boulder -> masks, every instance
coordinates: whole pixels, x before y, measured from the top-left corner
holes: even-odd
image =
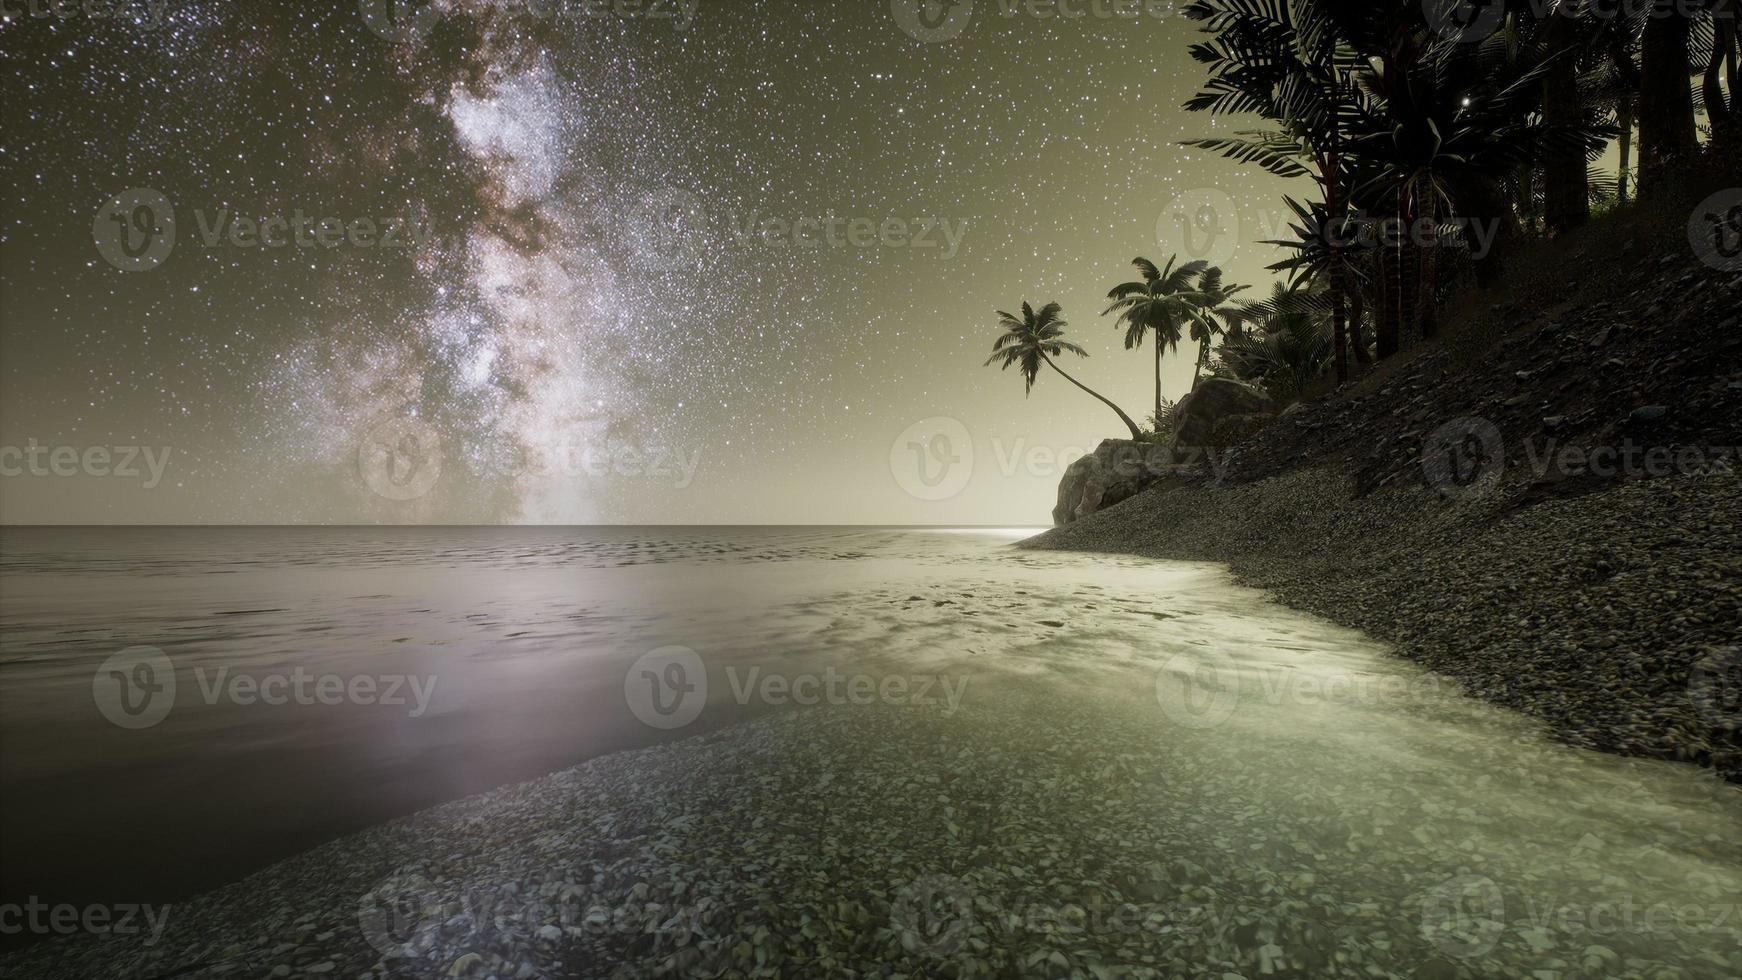
[[[1276,415],[1276,403],[1266,392],[1246,384],[1225,378],[1211,377],[1200,380],[1192,392],[1180,401],[1175,411],[1175,433],[1172,447],[1177,454],[1181,449],[1198,449],[1216,447],[1215,430],[1217,423],[1226,418],[1237,416]]]
[[[1267,414],[1241,414],[1225,416],[1217,420],[1212,427],[1208,448],[1219,450],[1242,444],[1275,421],[1278,416]]]
[[[1175,458],[1166,446],[1129,440],[1109,439],[1102,442],[1095,452],[1077,459],[1067,470],[1061,482],[1053,517],[1056,525],[1063,526],[1135,495],[1152,484],[1171,469]]]

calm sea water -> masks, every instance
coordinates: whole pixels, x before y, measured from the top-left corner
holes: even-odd
[[[0,541],[0,902],[173,902],[355,829],[617,750],[690,735],[769,710],[883,700],[967,713],[1021,743],[1024,718],[998,709],[1006,692],[1045,697],[1152,726],[1158,746],[1193,760],[1184,779],[1237,779],[1255,814],[1303,808],[1299,779],[1336,780],[1334,821],[1352,860],[1386,834],[1432,832],[1449,881],[1463,868],[1524,867],[1586,912],[1620,893],[1591,883],[1624,880],[1629,903],[1677,902],[1680,882],[1698,879],[1708,894],[1742,894],[1738,793],[1689,768],[1617,759],[1555,746],[1522,718],[1471,701],[1357,634],[1297,615],[1231,583],[1216,566],[1013,550],[1019,530],[397,528],[385,529],[4,529]],[[1737,910],[1708,907],[1697,924],[1665,941],[1736,950]],[[1217,841],[1217,861],[1238,849]]]

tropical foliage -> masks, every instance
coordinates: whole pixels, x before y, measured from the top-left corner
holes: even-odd
[[[1113,402],[1085,385],[1059,367],[1054,359],[1068,353],[1087,358],[1088,352],[1078,345],[1064,340],[1063,336],[1068,324],[1058,303],[1048,303],[1037,313],[1026,300],[1021,306],[1021,317],[1002,311],[997,311],[1001,333],[994,344],[992,356],[986,361],[986,365],[998,363],[1002,370],[1017,366],[1025,382],[1025,393],[1031,391],[1042,366],[1049,367],[1072,384],[1109,407],[1128,428],[1133,439],[1142,439],[1143,433],[1137,423]]]
[[[1227,135],[1188,142],[1283,176],[1311,176],[1321,200],[1289,203],[1296,216],[1293,241],[1279,243],[1294,253],[1275,267],[1325,296],[1339,381],[1367,354],[1367,319],[1381,359],[1399,351],[1407,337],[1433,337],[1449,287],[1468,266],[1486,281],[1520,234],[1564,234],[1587,220],[1593,202],[1624,202],[1635,188],[1648,197],[1696,154],[1695,108],[1707,111],[1714,153],[1737,139],[1735,0],[1696,0],[1651,14],[1649,8],[1572,0],[1551,4],[1504,4],[1485,38],[1434,16],[1440,5],[1411,0],[1347,3],[1334,0],[1194,0],[1185,9],[1208,37],[1191,50],[1210,75],[1187,109],[1260,118],[1264,123]],[[1593,173],[1591,165],[1614,138],[1622,143],[1622,170],[1616,175]],[[1360,233],[1378,221],[1391,230],[1378,248]],[[1636,122],[1642,159],[1636,180],[1632,160]],[[1472,227],[1484,233],[1478,249],[1461,234]]]
[[[1472,5],[1418,0],[1192,0],[1183,9],[1205,35],[1190,51],[1208,76],[1186,109],[1243,120],[1222,135],[1185,142],[1282,177],[1310,179],[1317,195],[1284,199],[1292,218],[1270,270],[1285,276],[1262,301],[1241,302],[1221,270],[1200,262],[1134,260],[1138,277],[1109,291],[1105,315],[1116,315],[1126,348],[1151,350],[1158,429],[1174,412],[1162,394],[1161,359],[1187,340],[1197,346],[1194,384],[1206,369],[1261,385],[1283,400],[1302,397],[1328,376],[1345,383],[1355,367],[1391,358],[1412,341],[1437,335],[1441,308],[1467,283],[1490,284],[1523,239],[1570,234],[1590,219],[1594,207],[1617,207],[1674,193],[1699,165],[1742,159],[1742,48],[1737,19],[1742,0],[1689,0],[1651,5],[1587,0],[1482,5],[1484,34],[1443,13]],[[1083,353],[1045,330],[1064,326],[1053,304],[1051,317],[1002,315],[999,357],[1022,365],[1028,380],[1062,351]],[[1613,143],[1619,150],[1619,171],[1604,174],[1595,167]]]
[[[1117,323],[1125,328],[1124,345],[1127,350],[1140,349],[1148,337],[1153,339],[1154,357],[1155,411],[1160,414],[1163,404],[1161,369],[1163,350],[1176,352],[1186,323],[1191,320],[1195,329],[1205,298],[1195,291],[1194,282],[1209,269],[1207,262],[1191,262],[1176,267],[1174,258],[1169,259],[1165,268],[1159,268],[1147,259],[1139,257],[1131,263],[1139,270],[1140,278],[1114,287],[1107,295],[1111,302],[1102,315],[1118,313]]]

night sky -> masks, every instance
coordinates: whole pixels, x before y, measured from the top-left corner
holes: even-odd
[[[141,455],[138,476],[12,472],[0,482],[0,517],[9,522],[1046,523],[1060,469],[1046,454],[1081,450],[1124,430],[1110,411],[1053,376],[1024,398],[1020,377],[981,367],[996,333],[993,309],[1060,300],[1090,357],[1074,373],[1141,418],[1153,400],[1149,355],[1124,352],[1103,298],[1137,255],[1222,258],[1231,278],[1267,292],[1285,190],[1311,192],[1175,144],[1238,124],[1179,109],[1204,78],[1185,52],[1197,29],[1166,4],[1136,5],[1139,17],[1106,16],[1115,5],[1072,0],[1079,18],[1004,16],[994,0],[967,4],[929,41],[904,0],[669,4],[451,2],[407,18],[389,0],[137,3],[115,16],[33,16],[29,0],[6,0],[0,36],[0,326],[0,445],[77,448],[151,447],[163,466],[154,486]],[[938,415],[961,421],[973,444],[972,478],[944,501],[891,462],[909,425]],[[109,260],[138,201],[110,202],[130,189],[158,191],[174,210],[175,246],[132,272]],[[1172,214],[1220,212],[1221,239],[1183,241]],[[1195,352],[1182,349],[1165,374],[1170,396],[1185,392]],[[285,230],[301,211],[303,243]]]

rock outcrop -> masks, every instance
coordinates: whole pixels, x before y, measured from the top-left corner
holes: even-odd
[[[1129,498],[1150,486],[1173,467],[1174,457],[1170,450],[1162,445],[1109,438],[1102,442],[1095,452],[1077,459],[1067,470],[1061,482],[1053,518],[1056,525],[1065,525]]]
[[[1080,458],[1069,467],[1061,481],[1053,517],[1056,526],[1065,526],[1138,494],[1169,476],[1188,477],[1202,469],[1208,453],[1252,436],[1275,419],[1276,405],[1267,393],[1248,385],[1223,378],[1204,378],[1179,405],[1175,436],[1171,446],[1117,439],[1104,440],[1094,453]]]
[[[1255,387],[1230,379],[1211,377],[1200,380],[1192,392],[1182,399],[1176,410],[1175,434],[1172,447],[1176,455],[1187,449],[1218,448],[1216,428],[1221,420],[1239,416],[1267,416],[1276,414],[1277,407],[1270,395]],[[1249,419],[1245,429],[1255,431]]]

